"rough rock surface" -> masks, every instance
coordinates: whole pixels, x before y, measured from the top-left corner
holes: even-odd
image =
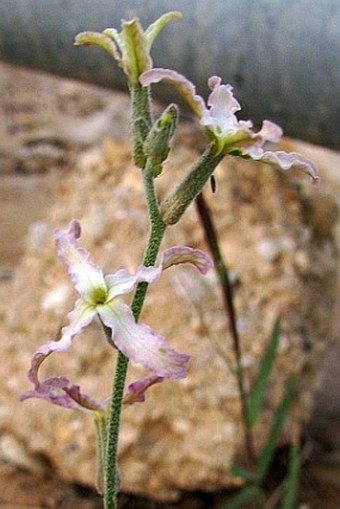
[[[57,176],[52,172],[48,195],[50,204],[38,222],[33,223],[27,236],[25,252],[13,278],[0,287],[0,325],[1,357],[0,422],[2,455],[14,450],[13,441],[32,453],[48,458],[65,479],[93,485],[95,465],[94,427],[90,418],[34,400],[18,403],[19,395],[29,387],[26,376],[32,352],[47,339],[56,339],[72,306],[75,295],[66,272],[56,258],[52,234],[55,226],[66,226],[74,216],[81,221],[84,230],[83,243],[107,273],[122,267],[132,270],[140,263],[147,234],[146,214],[139,171],[131,163],[127,146],[121,135],[119,142],[110,140],[75,155],[70,171],[60,170]],[[249,382],[254,375],[275,317],[281,311],[284,317],[278,362],[272,379],[262,423],[257,430],[258,445],[264,440],[271,415],[282,394],[284,382],[293,371],[301,374],[299,396],[292,419],[302,422],[309,416],[316,371],[328,332],[335,289],[335,247],[331,236],[336,206],[327,189],[316,191],[308,186],[303,175],[277,172],[268,167],[235,159],[223,161],[216,172],[218,188],[214,196],[207,187],[206,195],[215,216],[224,254],[234,277],[239,330],[242,338],[243,362]],[[173,346],[192,355],[189,378],[181,381],[168,381],[150,390],[145,404],[131,406],[124,413],[120,451],[120,462],[123,490],[162,500],[176,499],[181,490],[211,490],[231,484],[230,467],[242,447],[240,408],[235,380],[228,370],[225,359],[232,358],[231,345],[216,278],[213,272],[203,278],[187,267],[172,270],[150,289],[142,320],[164,335]],[[106,344],[99,326],[92,324],[76,342],[69,353],[50,357],[45,374],[64,374],[95,397],[104,398],[110,393],[115,352]],[[158,183],[161,199],[184,173],[197,154],[178,143]],[[184,244],[206,248],[195,210],[193,206],[179,226],[168,230],[165,245]],[[140,366],[131,366],[129,377],[132,381],[144,373]],[[120,120],[120,130],[127,133],[126,116],[113,112]],[[43,468],[38,460],[30,468]]]

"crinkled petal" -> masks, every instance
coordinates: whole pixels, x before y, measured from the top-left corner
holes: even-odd
[[[21,396],[20,400],[23,401],[30,398],[37,398],[44,399],[55,405],[62,406],[67,408],[79,410],[85,412],[91,411],[100,412],[104,412],[104,407],[98,402],[87,395],[80,392],[80,387],[76,385],[71,386],[69,381],[66,377],[60,376],[62,377],[52,377],[43,381],[31,391],[28,391]]]
[[[105,281],[108,291],[107,301],[111,300],[117,296],[125,294],[131,292],[136,284],[140,282],[147,282],[149,283],[154,282],[159,279],[160,275],[160,271],[157,267],[149,266],[151,267],[140,266],[134,275],[129,274],[129,272],[124,269],[119,270],[115,274],[111,274],[104,277]]]
[[[183,378],[187,376],[187,367],[190,357],[189,355],[179,353],[169,347],[162,336],[156,335],[148,326],[136,323],[131,310],[121,299],[116,299],[109,303],[98,307],[97,310],[104,324],[112,330],[112,341],[121,352],[127,357],[137,363],[141,364],[150,371],[161,377],[170,378]]]
[[[239,129],[239,123],[235,113],[241,109],[240,105],[234,97],[232,92],[233,88],[230,84],[221,85],[221,77],[214,76],[209,79],[209,85],[212,90],[207,102],[210,109],[206,110],[200,121],[201,125],[209,128],[217,135],[224,136],[228,133]]]
[[[161,258],[160,265],[163,270],[174,265],[185,263],[191,263],[198,269],[200,273],[205,274],[207,273],[209,269],[213,267],[213,262],[209,255],[202,251],[198,249],[194,249],[186,246],[176,246],[165,250],[162,253]]]
[[[62,335],[60,341],[49,341],[41,346],[33,355],[32,358],[31,367],[28,373],[29,380],[36,386],[40,384],[38,376],[38,371],[41,364],[47,356],[54,352],[64,352],[68,350],[72,343],[72,338],[91,322],[96,312],[96,311],[80,298],[76,303],[74,309],[68,314],[69,324],[61,330]]]
[[[150,266],[146,267],[141,265],[137,269],[135,276],[135,283],[144,282],[150,283],[155,282],[159,279],[160,275],[158,268],[154,266]]]
[[[101,290],[104,294],[106,291],[106,287],[103,273],[100,268],[89,260],[89,253],[84,249],[78,246],[76,241],[80,238],[81,232],[81,228],[78,221],[72,220],[67,230],[61,229],[57,229],[55,233],[55,239],[58,256],[67,268],[73,282],[80,295],[85,298],[91,298],[92,294]]]
[[[239,102],[233,97],[233,87],[228,84],[221,84],[221,77],[214,76],[209,79],[209,85],[212,91],[208,99],[208,107],[201,119],[199,123],[211,131],[217,139],[221,150],[227,147],[234,149],[250,146],[262,147],[266,141],[275,142],[279,141],[282,135],[282,130],[279,126],[272,122],[265,120],[260,131],[256,132],[253,131],[253,125],[251,121],[238,120],[235,113],[241,109]]]
[[[123,403],[126,405],[132,404],[136,402],[145,402],[145,391],[154,384],[163,382],[164,378],[157,375],[152,374],[142,379],[130,384],[124,397]]]
[[[313,185],[319,185],[319,178],[318,171],[316,167],[311,160],[307,158],[301,154],[294,152],[289,153],[282,151],[278,151],[274,152],[270,151],[263,151],[262,149],[258,149],[251,147],[246,151],[246,155],[249,155],[252,159],[261,161],[270,164],[278,166],[283,170],[287,170],[293,167],[300,168],[310,175]]]
[[[201,118],[205,111],[206,110],[204,101],[201,96],[197,95],[195,87],[187,78],[173,70],[158,68],[154,68],[141,74],[139,80],[142,85],[146,87],[154,83],[163,82],[171,85],[176,89],[189,105],[197,116]]]
[[[94,399],[80,391],[80,387],[77,385],[73,385],[70,387],[64,387],[63,389],[68,396],[75,402],[78,404],[81,410],[86,410],[104,412],[104,406]]]
[[[68,394],[64,392],[65,387],[68,387],[70,381],[65,377],[51,377],[38,384],[33,390],[28,391],[21,396],[20,400],[23,401],[30,398],[37,398],[44,399],[56,405],[62,406],[68,408],[74,409],[78,409],[78,405],[76,403]]]
[[[261,145],[266,142],[270,142],[277,143],[281,138],[283,134],[282,128],[273,122],[264,119],[261,130],[259,132],[255,133],[255,136],[260,138],[262,141]]]
[[[139,266],[135,274],[131,275],[124,269],[117,271],[116,273],[105,276],[105,281],[108,291],[107,303],[118,296],[131,292],[135,285],[140,282],[152,283],[158,280],[162,271],[171,266],[182,263],[192,263],[202,274],[206,274],[209,268],[213,267],[213,262],[209,256],[201,250],[192,248],[185,246],[176,246],[163,251],[159,266]]]
[[[234,155],[248,156],[255,160],[259,160],[279,166],[283,169],[288,169],[293,166],[300,167],[311,176],[312,183],[317,185],[319,181],[318,171],[314,164],[302,155],[297,153],[273,152],[268,151],[264,152],[262,148],[266,142],[275,142],[279,141],[283,133],[281,128],[273,122],[265,120],[260,131],[254,133],[252,121],[238,120],[235,113],[241,109],[240,105],[233,95],[232,86],[228,84],[221,84],[221,78],[217,76],[212,76],[207,83],[212,90],[207,102],[207,108],[202,98],[196,94],[195,86],[181,74],[171,70],[159,68],[154,68],[140,75],[140,82],[144,86],[163,81],[175,87],[191,107],[200,120],[200,124],[204,126],[215,142],[218,153],[230,153]]]

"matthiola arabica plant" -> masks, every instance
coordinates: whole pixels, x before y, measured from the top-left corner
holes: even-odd
[[[120,32],[113,28],[106,29],[102,33],[84,32],[75,38],[75,45],[97,45],[109,53],[117,62],[125,74],[131,95],[132,148],[134,161],[141,171],[150,223],[149,238],[143,258],[133,274],[120,267],[115,273],[106,275],[91,259],[89,253],[80,245],[81,229],[80,222],[75,219],[55,232],[56,254],[64,265],[79,296],[67,318],[68,322],[57,341],[50,340],[43,343],[33,355],[28,377],[33,387],[22,395],[22,399],[40,398],[59,406],[92,414],[97,426],[99,472],[98,485],[104,496],[105,509],[116,509],[119,488],[117,451],[122,408],[126,405],[144,402],[147,389],[168,379],[180,379],[188,376],[189,353],[176,352],[159,333],[138,322],[148,288],[161,277],[163,271],[178,264],[190,263],[203,275],[214,266],[210,256],[202,251],[185,246],[176,246],[161,252],[161,244],[168,226],[177,223],[192,201],[197,198],[223,157],[239,157],[265,162],[279,169],[299,168],[308,173],[315,185],[319,179],[317,170],[312,162],[300,154],[266,149],[266,142],[275,143],[283,136],[281,128],[267,119],[259,130],[255,130],[251,121],[238,120],[236,114],[241,108],[233,93],[233,87],[217,76],[209,77],[208,84],[211,92],[206,103],[197,93],[193,84],[174,70],[154,68],[150,54],[151,46],[161,30],[168,22],[181,16],[176,12],[170,12],[160,18],[144,32],[137,18],[123,23]],[[113,390],[104,401],[97,402],[92,395],[86,395],[77,384],[67,378],[67,374],[44,379],[41,373],[42,367],[49,356],[68,351],[70,356],[73,339],[96,317],[103,326],[103,336],[117,353]],[[207,148],[184,178],[163,202],[159,200],[154,183],[171,151],[171,141],[175,131],[178,115],[178,107],[171,103],[154,122],[151,106],[150,86],[161,80],[175,87],[188,103],[207,136]],[[148,375],[124,388],[129,361],[140,364],[146,369]],[[121,297],[133,291],[134,295],[129,306]]]

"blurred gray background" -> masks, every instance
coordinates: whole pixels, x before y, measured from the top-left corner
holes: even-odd
[[[129,19],[137,15],[145,28],[165,11],[178,10],[183,13],[183,19],[172,22],[164,30],[153,47],[154,65],[178,70],[194,81],[201,95],[208,95],[207,78],[216,73],[235,87],[235,94],[243,106],[241,116],[252,119],[258,125],[265,118],[277,121],[288,135],[340,150],[340,2],[336,0],[229,0],[124,0],[2,0],[0,4],[0,59],[5,61],[112,88],[125,89],[124,77],[113,60],[100,49],[73,47],[74,35],[83,30],[100,31],[108,27],[120,28],[120,19]],[[155,87],[155,95],[162,100],[165,89],[161,87]]]

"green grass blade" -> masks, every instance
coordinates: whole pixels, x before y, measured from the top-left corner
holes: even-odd
[[[286,483],[285,495],[282,502],[281,509],[295,509],[298,492],[299,483],[300,465],[300,448],[298,444],[292,442],[290,449],[289,457],[288,472]]]
[[[256,482],[257,479],[254,473],[248,470],[242,466],[234,465],[231,469],[231,474],[236,477],[238,477],[246,481],[251,482]]]
[[[244,503],[250,500],[255,500],[263,497],[262,492],[258,486],[250,485],[252,486],[246,486],[241,489],[233,498],[224,505],[221,509],[237,509],[242,508]]]
[[[252,387],[249,397],[247,408],[248,425],[251,429],[254,426],[261,411],[263,400],[265,395],[269,377],[274,363],[280,336],[280,317],[275,322],[270,339],[260,366],[260,368]]]
[[[263,480],[267,474],[268,469],[272,460],[277,444],[289,407],[294,395],[296,386],[297,378],[294,374],[288,379],[286,390],[279,406],[276,411],[268,439],[260,454],[255,472],[258,479]]]

